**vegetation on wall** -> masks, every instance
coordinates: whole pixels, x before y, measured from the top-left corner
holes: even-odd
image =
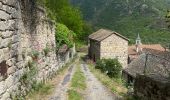
[[[84,36],[86,36],[87,37],[92,31],[90,24],[85,22],[83,19],[83,17],[80,10],[78,10],[80,9],[75,7],[70,4],[69,0],[38,0],[38,4],[43,5],[45,5],[46,8],[48,13],[48,16],[52,19],[57,23],[60,23],[66,26],[67,27],[69,28],[67,29],[74,31],[69,34],[73,33],[74,36],[76,34],[75,40],[79,41],[80,40],[85,40]],[[65,36],[67,35],[63,35],[64,40],[67,40]],[[56,34],[59,36],[60,38],[60,34]],[[61,40],[57,40],[58,43]],[[61,26],[60,24],[59,27]],[[58,28],[58,25],[57,26]]]

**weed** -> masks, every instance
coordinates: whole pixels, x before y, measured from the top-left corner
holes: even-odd
[[[77,91],[73,90],[69,90],[68,92],[69,96],[68,95],[69,100],[82,100],[82,98],[81,93],[80,95]]]
[[[46,48],[43,49],[44,55],[47,56],[50,51],[50,49],[47,45]]]
[[[80,63],[76,68],[76,72],[75,72],[71,81],[71,88],[68,92],[69,100],[82,100],[83,96],[82,97],[82,93],[86,88],[86,82],[85,81],[86,79],[82,71],[81,72]]]

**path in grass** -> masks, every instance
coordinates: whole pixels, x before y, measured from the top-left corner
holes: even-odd
[[[87,66],[87,64],[83,63],[85,64],[81,64],[81,67],[86,77],[87,81],[87,88],[85,98],[85,100],[118,100],[116,95],[115,95],[110,91],[103,85],[99,82],[95,76],[91,73]]]
[[[67,93],[69,85],[70,82],[75,71],[75,65],[72,65],[68,70],[68,71],[65,75],[63,79],[56,88],[54,94],[48,99],[51,100],[67,100]]]

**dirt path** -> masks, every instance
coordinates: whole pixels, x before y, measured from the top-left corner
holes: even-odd
[[[87,64],[81,64],[81,67],[86,77],[87,81],[87,88],[85,96],[85,100],[118,100],[116,96],[117,95],[115,95],[108,90],[105,86],[100,83],[102,82],[99,82],[95,76],[91,73],[87,66]]]
[[[55,91],[51,97],[50,96],[48,100],[67,100],[67,89],[68,91],[70,81],[75,71],[75,65],[72,65],[69,69],[67,73],[67,75],[66,73],[63,79],[56,88]]]

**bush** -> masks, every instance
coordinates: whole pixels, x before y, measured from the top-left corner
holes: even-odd
[[[119,78],[121,74],[122,66],[119,62],[118,59],[100,59],[102,60],[98,60],[96,63],[96,68],[101,70],[101,71],[106,73],[109,77]]]

